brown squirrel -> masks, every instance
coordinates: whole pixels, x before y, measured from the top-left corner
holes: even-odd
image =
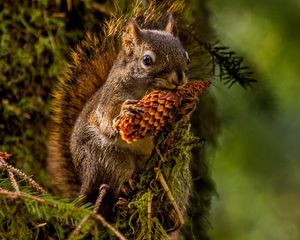
[[[130,144],[120,139],[119,135],[113,127],[113,121],[120,112],[121,106],[132,114],[136,114],[130,106],[149,92],[155,89],[173,89],[182,87],[187,82],[189,57],[176,34],[176,23],[171,15],[164,30],[141,29],[134,20],[129,21],[121,38],[122,42],[121,48],[113,63],[111,55],[107,58],[100,48],[101,43],[90,35],[85,42],[72,53],[73,62],[69,67],[63,81],[57,88],[54,100],[53,124],[50,130],[48,150],[48,167],[55,185],[60,189],[65,196],[73,198],[79,195],[84,195],[88,201],[94,202],[98,194],[100,184],[108,184],[113,198],[118,198],[123,184],[131,178],[137,168],[144,165],[149,158],[154,147],[154,142],[152,136]],[[109,54],[116,54],[117,49],[111,49]],[[105,75],[107,69],[112,69]],[[111,44],[112,48],[117,44]]]

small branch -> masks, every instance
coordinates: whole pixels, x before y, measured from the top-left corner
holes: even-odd
[[[158,150],[158,145],[156,148],[156,151],[162,162],[166,162],[165,158],[164,157],[161,153],[159,149]]]
[[[152,223],[152,200],[153,196],[152,192],[148,189],[148,193],[147,206],[147,215],[148,234],[149,232],[148,236],[148,240],[151,240]]]
[[[109,188],[110,187],[106,184],[102,184],[99,189],[99,194],[96,201],[95,206],[94,210],[93,208],[93,212],[96,215],[101,205],[103,199],[107,192]],[[77,226],[71,233],[68,238],[70,240],[75,238],[80,232],[85,223],[89,220],[92,214],[92,213],[90,213],[86,215]]]
[[[8,176],[11,183],[13,187],[17,193],[20,193],[20,190],[16,180],[13,173],[10,171],[8,171]]]
[[[8,190],[1,188],[0,189],[0,196],[1,196],[12,199],[29,199],[38,202],[57,208],[57,205],[43,199],[39,197],[27,194],[20,192],[20,193],[8,191]],[[101,224],[120,240],[127,240],[121,233],[110,224],[99,214],[91,213],[90,217]],[[80,210],[80,209],[75,207],[75,209]]]
[[[17,175],[24,180],[28,182],[29,186],[30,186],[39,193],[43,194],[47,194],[47,192],[37,183],[31,178],[23,172],[20,170],[12,166],[5,162],[4,157],[3,159],[0,155],[0,169],[3,168],[7,170],[9,172],[13,173]]]
[[[76,239],[76,237],[80,232],[80,231],[84,225],[90,218],[92,213],[90,213],[85,216],[84,217],[76,227],[71,233],[68,238],[68,240]]]
[[[95,213],[95,215],[98,211],[100,207],[104,197],[107,193],[109,189],[109,186],[106,184],[102,184],[99,188],[99,194],[96,201],[95,205],[95,209],[94,207],[93,211]]]
[[[106,228],[114,235],[120,240],[127,240],[125,236],[122,234],[109,223],[106,221],[104,217],[99,214],[94,214],[94,212],[91,216],[91,218],[92,218],[98,221],[99,222]]]
[[[72,6],[73,6],[72,0],[67,0],[67,10],[70,12],[72,10]]]
[[[156,168],[154,169],[156,173],[156,177],[160,182],[169,199],[175,210],[178,216],[180,225],[181,227],[184,223],[184,219],[182,214],[177,204],[175,199],[166,182],[166,181],[159,168]]]
[[[12,192],[2,188],[0,188],[0,195],[8,198],[15,199],[20,198],[32,200],[37,202],[44,203],[48,205],[51,205],[56,207],[56,205],[45,201],[45,200],[36,196],[20,192]]]
[[[219,45],[219,42],[211,44],[203,41],[197,32],[190,26],[183,24],[182,26],[185,31],[189,32],[192,37],[199,45],[199,46],[203,46],[206,51],[210,54],[212,63],[212,72],[215,76],[216,74],[215,66],[218,66],[220,71],[219,76],[220,81],[224,81],[224,85],[229,84],[229,88],[230,87],[237,82],[245,89],[249,86],[258,81],[252,78],[252,73],[247,66],[243,66],[244,60],[242,57],[236,56],[235,52],[232,51],[227,47]]]

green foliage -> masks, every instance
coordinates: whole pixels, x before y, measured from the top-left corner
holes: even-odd
[[[189,163],[191,159],[191,149],[199,144],[199,140],[191,135],[189,125],[180,122],[171,133],[165,133],[160,136],[158,143],[156,147],[156,152],[149,161],[145,169],[144,169],[136,175],[138,181],[137,188],[128,201],[128,207],[124,208],[116,207],[111,216],[111,223],[129,239],[168,239],[167,231],[171,231],[177,227],[179,217],[175,210],[167,190],[163,187],[162,182],[158,180],[158,174],[154,169],[159,168],[173,195],[176,203],[181,211],[184,209],[187,200],[187,194],[190,188],[190,178]],[[25,181],[26,176],[21,175],[16,172],[15,176],[22,179],[17,182],[20,193],[15,188],[3,170],[0,180],[0,202],[1,206],[0,213],[0,237],[4,239],[47,239],[51,238],[58,239],[81,239],[85,238],[92,239],[115,239],[115,236],[110,233],[106,230],[100,231],[104,227],[100,224],[95,224],[92,219],[82,222],[85,217],[94,214],[91,210],[92,206],[88,204],[78,207],[82,199],[77,199],[71,203],[65,200],[57,199],[48,194],[40,195],[29,190],[30,184]],[[76,235],[74,229],[83,224]],[[2,169],[4,161],[0,159]],[[8,171],[11,169],[4,167]],[[170,219],[165,217],[170,215]]]
[[[71,47],[83,37],[85,30],[99,28],[99,22],[104,20],[112,7],[107,3],[107,12],[99,12],[98,5],[92,1],[72,1],[72,7],[68,11],[65,1],[36,0],[38,1],[21,1],[17,3],[10,1],[0,1],[0,97],[0,151],[12,152],[17,160],[13,160],[16,166],[30,173],[50,187],[50,181],[45,171],[46,167],[46,143],[50,109],[51,91],[59,76],[64,68]]]
[[[10,172],[12,168],[6,164],[0,156],[0,166],[3,169],[0,176],[0,202],[1,206],[0,213],[0,239],[47,239],[51,238],[58,239],[63,239],[67,238],[71,231],[78,225],[82,218],[91,212],[92,205],[88,204],[78,207],[79,203],[82,199],[77,199],[71,203],[62,199],[58,200],[58,199],[48,194],[41,194],[30,189],[34,189],[33,180],[29,178],[18,170],[12,171],[13,177],[8,177],[8,172]],[[95,225],[89,230],[96,233],[99,226]]]
[[[138,172],[135,177],[137,184],[133,194],[130,194],[130,199],[128,199],[128,208],[124,209],[120,208],[115,208],[113,212],[115,216],[112,222],[116,228],[122,232],[129,239],[167,239],[167,233],[175,229],[179,226],[179,217],[174,209],[170,200],[167,195],[167,192],[162,185],[158,178],[158,174],[154,168],[160,169],[162,175],[166,181],[174,198],[180,210],[184,212],[184,209],[188,200],[188,192],[190,191],[191,175],[189,169],[189,165],[191,158],[191,149],[199,145],[200,141],[191,134],[189,125],[180,122],[171,133],[165,133],[160,136],[157,144],[155,153],[148,162],[146,168]],[[150,203],[151,208],[151,212],[149,216],[148,209]],[[129,226],[125,223],[129,220]]]
[[[90,206],[77,207],[78,200],[71,203],[63,200],[58,200],[50,195],[40,196],[32,199],[31,197],[36,195],[23,189],[20,190],[24,190],[20,196],[12,198],[7,198],[1,194],[0,202],[1,206],[0,213],[0,235],[1,239],[47,239],[51,238],[58,239],[66,239],[70,233],[79,223],[83,217],[91,213]],[[87,231],[95,237],[100,236],[99,225],[94,223],[93,224],[89,223],[83,230],[82,235],[86,234]],[[80,239],[80,234],[77,238]]]
[[[47,120],[49,112],[49,93],[55,77],[61,70],[63,66],[63,51],[66,46],[66,40],[64,34],[65,23],[61,20],[53,16],[56,10],[57,6],[51,4],[46,1],[39,1],[32,5],[29,0],[14,4],[8,1],[2,1],[0,5],[0,46],[1,50],[0,57],[0,93],[1,97],[0,108],[1,115],[0,124],[0,145],[2,151],[13,152],[18,159],[17,165],[30,172],[40,178],[44,175],[45,143]]]
[[[146,239],[147,234],[157,237],[155,239],[165,238],[165,232],[176,228],[178,223],[179,217],[172,207],[170,198],[168,199],[167,193],[158,178],[155,168],[159,168],[167,183],[174,198],[180,209],[184,211],[185,206],[190,188],[191,179],[189,168],[189,163],[191,159],[191,149],[197,145],[198,139],[192,136],[188,124],[179,123],[171,133],[167,134],[162,134],[159,139],[156,148],[156,152],[148,163],[146,169],[138,173],[137,194],[129,201],[127,215],[123,213],[119,215],[126,217],[120,221],[128,219],[128,213],[130,216],[130,224],[133,230],[134,236],[129,235],[128,238],[141,239]],[[147,215],[147,209],[149,202],[149,196],[151,199],[153,208],[150,219]],[[171,215],[172,211],[174,215],[169,220],[166,216]],[[151,227],[146,227],[150,225]]]
[[[92,0],[78,1],[61,1],[38,0],[36,1],[21,1],[16,4],[12,1],[1,1],[0,6],[0,93],[1,97],[0,104],[0,150],[12,153],[15,157],[10,162],[15,166],[34,176],[38,181],[51,191],[51,182],[46,173],[46,144],[49,113],[49,107],[51,100],[50,93],[58,77],[64,68],[70,48],[82,38],[86,30],[102,31],[100,23],[116,12],[111,2],[103,4]],[[198,205],[193,211],[201,210],[194,222],[202,222],[202,216],[206,215],[210,200],[210,195],[213,189],[205,161],[205,155],[204,151],[198,154],[194,154],[196,160],[193,167],[194,176],[201,180],[201,184],[195,184],[198,194],[195,201]],[[201,119],[194,122],[196,134],[205,137],[209,143],[215,143],[218,130],[215,112],[215,106],[212,102],[212,97],[208,97],[207,106],[201,114]],[[189,19],[193,19],[204,26],[207,22],[205,10],[202,13],[203,3],[192,3],[197,6],[198,12],[197,16],[188,11],[184,17],[190,24]],[[130,9],[126,3],[135,1],[120,2],[118,15],[128,11],[123,17],[130,17]],[[201,49],[196,49],[192,62],[196,68],[203,64],[196,60],[202,57]],[[145,5],[146,1],[140,1],[145,11],[156,13],[155,9],[149,8]],[[172,175],[181,171],[179,167],[173,169],[170,174],[166,169],[165,175]],[[178,183],[175,177],[171,183],[172,187]],[[88,231],[89,227],[85,225],[82,231]],[[211,127],[200,129],[199,122],[201,126],[209,126]],[[57,230],[63,235],[65,229]],[[164,14],[164,6],[159,10]],[[187,46],[190,51],[194,46]],[[155,13],[152,21],[155,23]],[[207,112],[213,113],[207,117]],[[184,40],[183,32],[180,37]],[[40,232],[41,228],[34,228]],[[210,77],[210,74],[201,76]],[[174,195],[179,195],[175,190]],[[163,4],[169,4],[165,0]],[[159,25],[165,21],[159,21]],[[213,122],[215,126],[208,124]],[[24,211],[24,219],[27,217]],[[30,217],[34,213],[28,213]],[[205,232],[203,227],[201,234]],[[48,230],[53,231],[51,226]],[[199,72],[203,73],[202,68]]]

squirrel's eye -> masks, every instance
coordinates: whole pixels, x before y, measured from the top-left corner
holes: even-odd
[[[144,54],[141,61],[142,67],[147,69],[148,68],[154,63],[156,58],[154,57],[156,57],[154,52],[150,50],[146,50],[144,53]]]
[[[145,66],[151,66],[153,62],[152,57],[149,55],[145,55],[144,54],[143,59],[142,61]]]

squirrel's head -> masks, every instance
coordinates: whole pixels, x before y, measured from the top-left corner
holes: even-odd
[[[135,80],[142,82],[150,87],[160,89],[168,89],[181,88],[186,84],[188,77],[188,69],[189,59],[188,55],[177,36],[177,31],[175,22],[172,16],[170,16],[165,30],[157,30],[141,29],[134,20],[130,20],[122,36],[122,50],[127,73]]]

